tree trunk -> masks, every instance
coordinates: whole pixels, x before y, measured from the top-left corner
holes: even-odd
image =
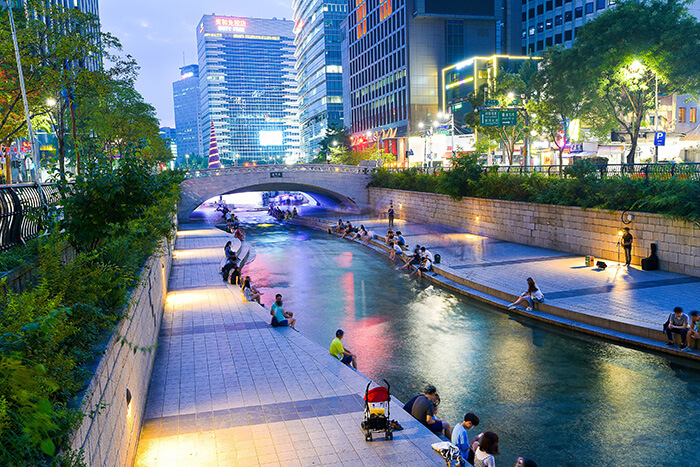
[[[59,162],[59,175],[61,181],[65,181],[65,134],[63,130],[64,126],[63,119],[63,114],[62,109],[59,108],[59,111],[57,117],[57,121],[55,130],[57,141],[58,149],[57,147]]]

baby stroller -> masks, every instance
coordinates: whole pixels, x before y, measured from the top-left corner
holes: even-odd
[[[367,384],[365,395],[364,419],[361,424],[361,428],[365,431],[365,439],[367,442],[372,441],[372,432],[383,432],[386,440],[393,440],[393,430],[390,423],[390,385],[385,379],[386,387],[380,386],[370,389],[371,381]]]

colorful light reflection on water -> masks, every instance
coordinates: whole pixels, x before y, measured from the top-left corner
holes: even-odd
[[[388,379],[396,396],[406,401],[427,383],[436,384],[442,400],[438,414],[456,424],[467,410],[478,414],[482,422],[474,434],[484,430],[496,431],[501,439],[499,465],[512,465],[518,455],[534,458],[540,466],[587,466],[598,465],[637,466],[658,464],[681,466],[700,465],[695,444],[700,437],[700,370],[664,357],[631,349],[515,317],[432,286],[398,272],[390,262],[365,247],[323,233],[292,227],[251,227],[249,237],[256,247],[257,258],[246,270],[260,286],[269,288],[268,301],[278,292],[283,293],[287,309],[295,312],[300,331],[323,346],[328,346],[337,328],[344,328],[346,346],[358,354],[359,369],[376,381]]]

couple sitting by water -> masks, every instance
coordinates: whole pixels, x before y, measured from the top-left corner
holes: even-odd
[[[417,245],[415,246],[413,254],[409,257],[408,262],[399,268],[397,269],[401,270],[412,267],[415,267],[411,274],[416,274],[420,277],[422,277],[422,273],[431,271],[434,260],[434,257],[432,253],[424,247]]]
[[[283,305],[282,298],[282,294],[276,294],[275,298],[275,302],[271,305],[270,310],[270,315],[272,316],[271,323],[271,327],[284,327],[289,326],[296,331],[295,326],[296,320],[293,316],[293,312],[286,312]]]
[[[387,245],[394,244],[398,245],[400,247],[408,247],[401,231],[396,231],[395,233],[393,229],[388,229],[385,239]]]

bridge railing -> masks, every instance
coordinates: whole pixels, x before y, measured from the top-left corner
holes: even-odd
[[[45,216],[44,206],[54,206],[59,204],[61,197],[58,187],[54,184],[42,184],[40,193],[36,184],[32,183],[25,184],[0,185],[0,251],[4,251],[29,239],[37,237],[42,230]]]
[[[221,168],[219,169],[197,169],[190,170],[185,173],[186,178],[214,177],[218,176],[244,174],[273,173],[311,172],[320,173],[330,173],[359,174],[368,175],[375,171],[375,168],[345,165],[315,164],[299,164],[291,165],[279,164],[277,165],[235,166]]]

